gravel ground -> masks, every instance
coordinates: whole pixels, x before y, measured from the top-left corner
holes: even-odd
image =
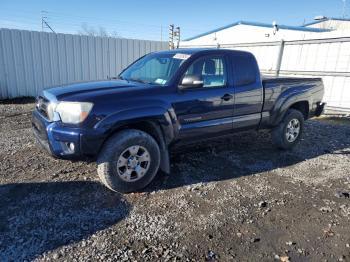
[[[37,147],[32,136],[30,120],[33,103],[28,99],[0,105],[0,261],[20,261],[27,260],[50,261],[84,261],[88,260],[121,261],[202,261],[206,260],[239,261],[350,261],[350,119],[327,119],[311,120],[306,123],[303,141],[292,151],[279,151],[271,146],[269,132],[248,132],[235,135],[229,139],[191,148],[172,154],[172,172],[170,176],[161,175],[142,193],[120,195],[107,190],[97,179],[95,163],[73,162],[53,159]]]

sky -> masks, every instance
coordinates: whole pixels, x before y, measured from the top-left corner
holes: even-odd
[[[275,20],[278,24],[291,25],[301,25],[305,22],[311,22],[315,16],[321,15],[331,17],[350,17],[350,0],[238,0],[205,0],[201,1],[181,0],[170,1],[162,0],[146,0],[142,1],[130,0],[121,1],[117,0],[84,1],[80,0],[48,0],[44,1],[32,0],[0,0],[0,28],[15,28],[28,30],[41,31],[42,27],[41,19],[43,10],[45,19],[55,32],[76,34],[82,32],[84,28],[94,29],[97,33],[101,27],[111,35],[130,38],[160,40],[167,41],[169,24],[174,24],[181,27],[181,38],[183,39],[235,22],[240,20],[271,23]],[[48,27],[43,30],[49,31]]]

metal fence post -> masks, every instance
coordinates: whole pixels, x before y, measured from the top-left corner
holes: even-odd
[[[279,76],[280,71],[281,67],[282,59],[283,58],[284,46],[285,41],[282,39],[280,42],[279,50],[277,60],[276,67],[276,71],[275,75],[278,76]]]

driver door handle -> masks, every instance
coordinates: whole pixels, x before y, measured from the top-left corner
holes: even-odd
[[[221,100],[227,101],[231,100],[233,97],[234,96],[230,94],[226,94],[220,98],[223,99]]]

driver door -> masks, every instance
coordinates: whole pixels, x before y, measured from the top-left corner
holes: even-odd
[[[234,88],[229,83],[227,74],[228,70],[226,57],[222,55],[212,55],[199,58],[192,63],[188,68],[185,75],[194,75],[203,81],[203,85],[199,87],[182,89],[178,96],[178,101],[173,102],[173,107],[177,115],[180,128],[179,129],[178,138],[185,142],[197,140],[205,138],[219,136],[231,133],[233,122],[232,120],[234,107]]]

